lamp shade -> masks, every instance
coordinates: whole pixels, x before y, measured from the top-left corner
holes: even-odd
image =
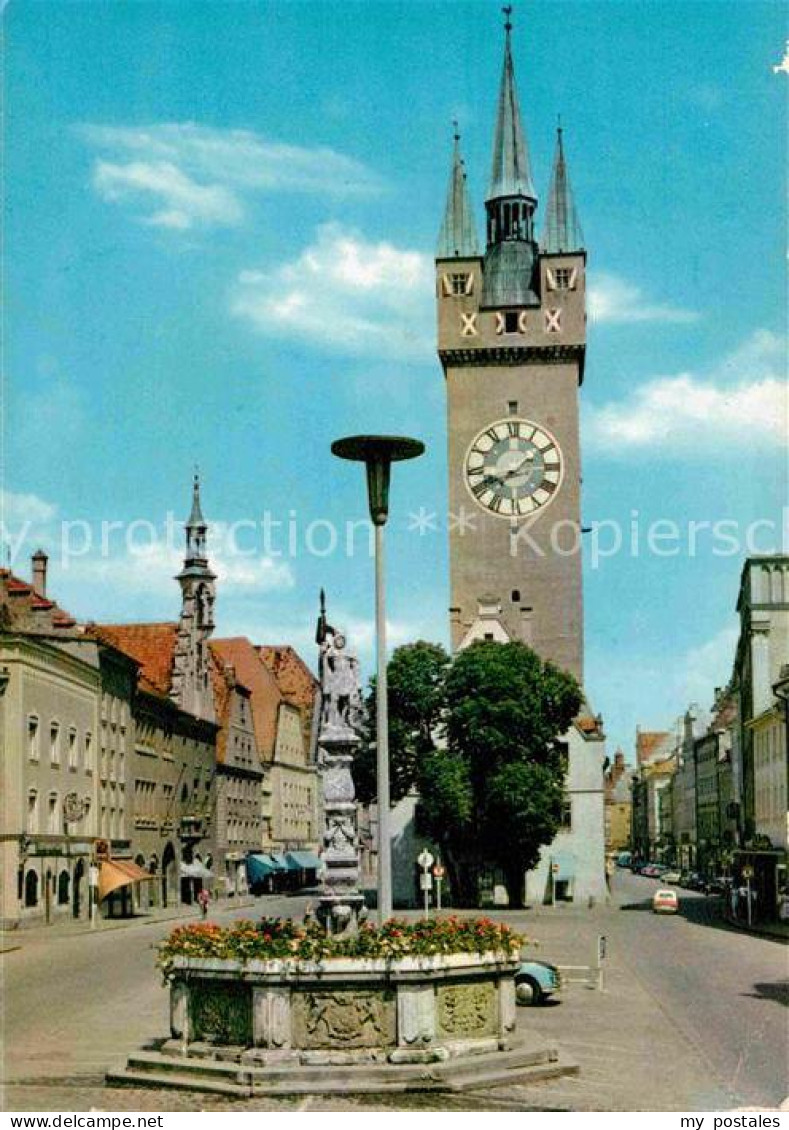
[[[367,471],[368,497],[371,518],[374,524],[381,526],[385,524],[388,516],[390,476],[391,463],[416,458],[424,453],[425,445],[420,441],[406,437],[390,436],[353,436],[335,441],[331,446],[332,453],[341,458],[365,463]]]

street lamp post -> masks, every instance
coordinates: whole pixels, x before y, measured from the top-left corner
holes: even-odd
[[[376,669],[376,739],[378,834],[378,919],[382,924],[392,913],[391,840],[389,828],[390,793],[389,780],[388,721],[384,572],[384,527],[388,517],[391,463],[419,457],[425,450],[424,444],[414,439],[390,436],[352,436],[335,441],[331,448],[333,454],[344,459],[363,462],[366,466],[369,508],[375,532]]]

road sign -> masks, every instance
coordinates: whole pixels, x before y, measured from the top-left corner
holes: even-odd
[[[749,880],[754,877],[754,869],[751,865],[747,865],[742,868],[742,875],[743,879]]]
[[[433,874],[434,878],[439,879],[444,878],[445,874],[445,870],[444,866],[438,863],[433,867]]]
[[[419,855],[417,860],[421,868],[425,871],[430,869],[434,862],[434,857],[427,849],[423,849]]]
[[[425,871],[420,877],[420,890],[428,892],[432,889],[432,878],[429,871]]]

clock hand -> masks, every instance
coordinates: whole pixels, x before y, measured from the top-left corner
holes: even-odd
[[[528,453],[518,466],[505,473],[504,478],[508,478],[513,477],[521,473],[526,463],[534,459],[533,453]]]

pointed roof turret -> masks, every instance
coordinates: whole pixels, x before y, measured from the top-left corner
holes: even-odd
[[[549,253],[563,253],[581,251],[584,245],[583,235],[577,213],[567,170],[563,144],[563,132],[560,124],[557,128],[557,143],[544,227],[541,244],[542,250]]]
[[[192,502],[189,518],[185,524],[186,548],[184,566],[177,579],[201,577],[212,580],[216,577],[208,566],[207,553],[207,537],[208,525],[202,513],[200,497],[200,483],[199,474],[195,472],[193,483]]]
[[[468,192],[466,173],[460,150],[460,135],[455,121],[453,159],[444,217],[439,235],[436,255],[437,259],[475,257],[479,255],[479,246],[473,214]]]
[[[194,476],[193,487],[192,505],[189,518],[186,524],[186,529],[191,529],[208,528],[201,510],[200,493],[200,484],[199,473],[196,469]]]
[[[515,81],[511,49],[511,38],[512,24],[510,18],[513,9],[509,6],[503,9],[506,17],[505,28],[505,50],[502,76],[499,91],[490,184],[486,200],[491,201],[503,197],[525,197],[536,201],[536,195],[531,176],[527,143],[522,124]]]

